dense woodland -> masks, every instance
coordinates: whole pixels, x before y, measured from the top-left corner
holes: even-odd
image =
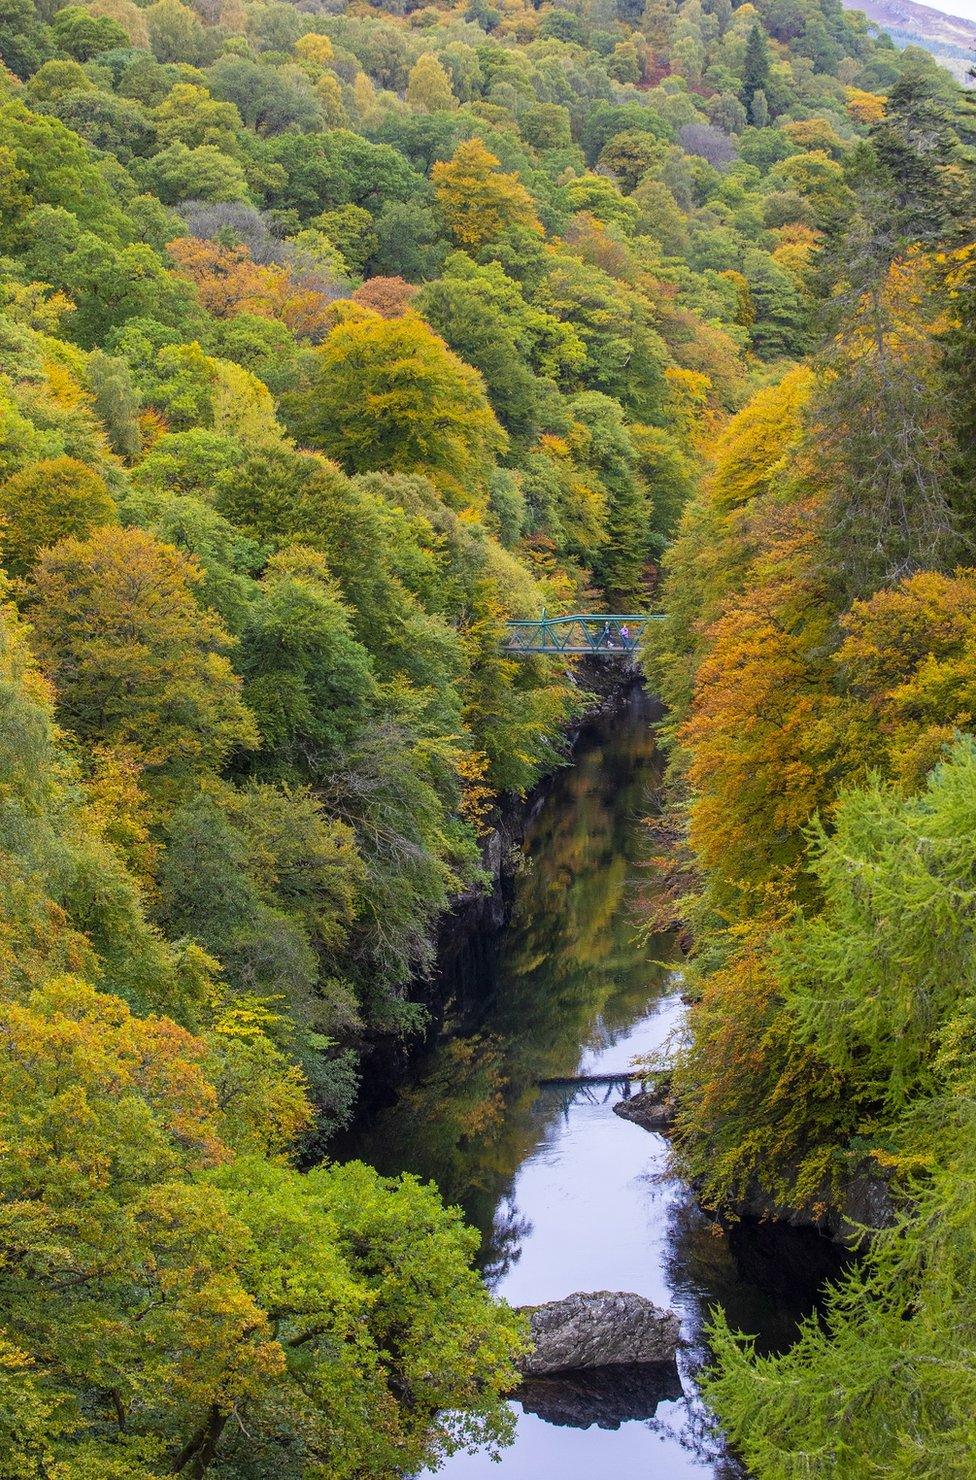
[[[713,1208],[773,1207],[814,1220],[846,1207],[851,1188],[874,1185],[873,1207],[894,1203],[893,1220],[831,1297],[826,1324],[813,1317],[786,1357],[759,1359],[717,1319],[718,1366],[706,1390],[755,1475],[766,1477],[972,1476],[976,1471],[976,1287],[971,1276],[976,1255],[976,740],[976,416],[976,116],[968,100],[912,61],[887,92],[882,113],[843,157],[837,209],[813,251],[821,325],[813,353],[759,389],[722,430],[667,556],[666,622],[655,635],[648,665],[670,702],[671,806],[657,827],[666,902],[693,934],[689,1035],[676,1057],[679,1161]]]
[[[692,1039],[681,1060],[681,1156],[713,1203],[733,1201],[759,1175],[783,1203],[827,1204],[871,1157],[908,1194],[908,1214],[791,1357],[758,1367],[722,1332],[714,1401],[760,1475],[970,1474],[972,1339],[973,902],[976,750],[962,737],[976,706],[972,363],[976,325],[970,120],[950,79],[920,52],[900,52],[833,0],[690,0],[393,4],[0,0],[0,913],[0,1475],[16,1480],[155,1480],[167,1474],[384,1480],[469,1444],[503,1441],[521,1322],[490,1301],[470,1266],[476,1239],[428,1186],[322,1160],[354,1107],[362,1042],[424,1026],[410,989],[430,966],[437,923],[452,898],[483,883],[480,843],[500,794],[523,794],[561,759],[565,728],[585,699],[562,666],[500,653],[507,617],[645,606],[660,577],[669,614],[646,666],[672,706],[666,903],[694,928]]]

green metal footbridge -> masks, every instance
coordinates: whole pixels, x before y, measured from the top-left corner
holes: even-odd
[[[609,615],[597,613],[574,614],[552,617],[544,612],[538,620],[513,620],[508,622],[502,651],[511,655],[590,655],[604,658],[621,657],[634,652],[647,622],[661,619],[664,613]]]

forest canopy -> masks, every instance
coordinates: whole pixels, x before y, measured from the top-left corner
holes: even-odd
[[[663,586],[670,616],[650,668],[672,704],[674,790],[701,889],[694,908],[703,961],[681,1147],[718,1198],[769,1154],[786,1198],[807,1199],[864,1153],[917,1164],[890,1127],[911,1087],[935,1095],[967,999],[940,978],[924,1015],[898,978],[900,1037],[860,1054],[870,1015],[849,1004],[826,1036],[812,1004],[817,982],[842,995],[835,938],[852,913],[830,852],[842,821],[869,858],[875,829],[912,838],[931,808],[951,820],[972,757],[944,746],[971,723],[972,230],[971,120],[945,73],[831,0],[386,4],[267,0],[10,0],[0,8],[0,1001],[1,1035],[0,1452],[11,1480],[222,1475],[378,1479],[411,1473],[460,1447],[503,1441],[522,1327],[471,1271],[476,1239],[428,1186],[322,1160],[355,1106],[364,1045],[424,1028],[421,985],[450,901],[485,884],[482,842],[502,794],[524,795],[562,759],[567,726],[585,704],[578,676],[552,661],[504,654],[505,622],[550,611],[643,609]],[[893,899],[966,868],[947,847],[921,881],[884,852]],[[795,1077],[791,1134],[770,1131],[781,1072]],[[770,1049],[756,1080],[736,1054],[759,1031]],[[722,1409],[759,1456],[748,1402]],[[720,1038],[728,1072],[715,1081],[705,1061]]]
[[[968,1264],[976,1221],[970,1166],[976,978],[970,952],[974,866],[971,850],[974,799],[971,611],[974,592],[972,385],[976,251],[976,117],[968,97],[913,57],[878,106],[851,99],[868,133],[846,156],[821,133],[792,124],[791,137],[821,138],[801,169],[789,155],[773,167],[792,189],[802,178],[819,200],[821,243],[807,259],[823,306],[809,355],[759,388],[723,427],[665,559],[666,620],[652,639],[646,663],[671,704],[667,906],[693,937],[688,1036],[673,1065],[679,1113],[675,1158],[711,1207],[739,1216],[764,1209],[840,1233],[864,1255],[785,1355],[766,1358],[716,1316],[716,1363],[705,1389],[743,1458],[760,1477],[970,1474],[972,1467],[974,1326]]]

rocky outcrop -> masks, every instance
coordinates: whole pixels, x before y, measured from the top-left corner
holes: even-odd
[[[819,1195],[800,1206],[782,1205],[755,1179],[742,1197],[713,1211],[718,1220],[743,1219],[761,1222],[772,1221],[789,1227],[810,1229],[848,1250],[859,1252],[869,1243],[872,1233],[891,1225],[896,1210],[889,1183],[874,1160],[866,1159],[850,1175],[839,1196],[825,1184]],[[622,1099],[613,1106],[614,1113],[650,1132],[667,1134],[676,1121],[677,1103],[671,1092],[670,1077],[663,1077],[651,1088]]]
[[[867,1246],[873,1233],[892,1224],[895,1214],[895,1203],[889,1183],[873,1160],[867,1158],[849,1177],[839,1197],[831,1198],[831,1191],[825,1185],[821,1199],[795,1207],[781,1204],[757,1182],[752,1183],[741,1198],[716,1210],[719,1219],[731,1218],[764,1221],[770,1220],[794,1228],[809,1228],[848,1250],[859,1252]]]
[[[664,1363],[634,1365],[626,1364],[550,1376],[526,1379],[513,1395],[525,1411],[536,1415],[549,1424],[585,1429],[594,1425],[607,1430],[616,1430],[625,1422],[652,1419],[660,1402],[680,1399],[683,1390],[676,1364],[672,1360]]]
[[[676,1110],[675,1102],[666,1089],[660,1087],[636,1093],[614,1104],[613,1110],[619,1117],[632,1122],[651,1132],[664,1133],[671,1127],[674,1121]]]
[[[577,1293],[563,1299],[524,1309],[530,1320],[533,1349],[519,1364],[525,1378],[583,1369],[603,1368],[620,1364],[643,1364],[673,1361],[679,1340],[679,1317],[638,1294],[602,1291],[591,1293]]]

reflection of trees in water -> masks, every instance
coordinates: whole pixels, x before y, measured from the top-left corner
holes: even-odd
[[[487,1284],[492,1288],[507,1275],[521,1257],[523,1241],[531,1234],[533,1225],[529,1219],[522,1215],[512,1197],[508,1196],[502,1200],[495,1213],[482,1264],[484,1276]]]
[[[649,1430],[694,1457],[699,1463],[709,1465],[710,1480],[746,1480],[747,1472],[728,1451],[722,1435],[716,1430],[714,1416],[701,1399],[696,1387],[685,1378],[685,1395],[679,1407],[672,1413],[659,1411],[646,1425]]]
[[[505,1137],[507,1081],[502,1043],[485,1033],[465,1038],[453,1038],[439,1045],[424,1061],[414,1082],[403,1089],[395,1105],[380,1113],[371,1128],[362,1135],[355,1152],[387,1174],[406,1169],[437,1183],[448,1202],[463,1202],[470,1218],[483,1228],[491,1221],[498,1193],[498,1147]]]
[[[681,1186],[668,1208],[665,1247],[665,1272],[668,1284],[680,1304],[684,1318],[684,1335],[692,1343],[693,1355],[700,1361],[705,1358],[704,1329],[710,1307],[723,1289],[729,1286],[735,1277],[726,1237],[720,1225],[706,1217],[690,1189]]]
[[[393,1108],[381,1113],[356,1150],[386,1173],[409,1170],[436,1181],[448,1201],[459,1203],[483,1237],[482,1263],[489,1283],[496,1284],[517,1262],[532,1227],[515,1203],[514,1186],[519,1167],[567,1109],[557,1088],[538,1093],[538,1078],[572,1075],[584,1049],[607,1049],[639,1018],[664,982],[666,968],[651,963],[668,952],[664,939],[638,943],[632,907],[646,796],[654,780],[653,735],[638,713],[579,752],[575,765],[559,777],[532,826],[513,913],[493,975],[465,984],[465,999],[490,1003],[476,1032],[447,1037],[426,1059]],[[696,1389],[694,1374],[708,1358],[703,1329],[711,1304],[721,1303],[738,1329],[763,1333],[765,1348],[788,1345],[798,1317],[812,1307],[823,1268],[823,1240],[745,1223],[726,1233],[704,1216],[690,1191],[676,1188],[667,1201],[666,1274],[692,1343],[681,1354],[684,1398],[667,1396],[647,1427],[709,1467],[712,1480],[742,1480],[743,1470],[728,1456]],[[593,1396],[593,1412],[576,1402],[586,1395],[548,1389],[533,1399],[556,1422],[636,1420],[645,1392],[624,1398],[611,1386]],[[493,960],[489,952],[472,952],[472,959]]]
[[[681,1310],[685,1343],[679,1358],[685,1396],[678,1408],[663,1407],[646,1426],[708,1467],[712,1480],[745,1480],[747,1472],[726,1449],[725,1442],[697,1388],[697,1375],[710,1359],[705,1330],[712,1307],[721,1304],[734,1327],[751,1334],[759,1333],[758,1348],[765,1353],[790,1346],[800,1320],[816,1307],[823,1283],[842,1267],[843,1257],[832,1244],[809,1231],[744,1220],[726,1229],[704,1214],[690,1188],[672,1181],[666,1216],[665,1273],[675,1306]]]
[[[448,1201],[461,1203],[469,1219],[482,1230],[488,1268],[501,1270],[517,1256],[518,1218],[495,1223],[495,1210],[510,1192],[518,1168],[558,1112],[558,1102],[538,1100],[537,1079],[574,1073],[583,1047],[611,1041],[634,1022],[665,978],[665,969],[649,962],[666,947],[637,943],[630,901],[642,831],[640,820],[651,780],[656,779],[654,738],[645,704],[638,699],[629,711],[584,740],[573,766],[560,774],[534,820],[526,841],[527,863],[519,879],[513,917],[505,933],[496,979],[465,988],[465,995],[492,1002],[477,1034],[445,1040],[426,1058],[413,1082],[362,1138],[356,1152],[387,1173],[407,1169],[436,1181]]]
[[[509,1070],[515,1082],[573,1071],[581,1048],[592,1044],[595,1030],[604,1041],[630,1025],[664,975],[648,963],[654,951],[638,943],[629,903],[641,832],[639,818],[654,757],[653,734],[640,712],[599,745],[582,751],[575,767],[563,775],[527,839],[531,865],[522,881],[509,929],[492,1019],[493,1031],[510,1039]]]

